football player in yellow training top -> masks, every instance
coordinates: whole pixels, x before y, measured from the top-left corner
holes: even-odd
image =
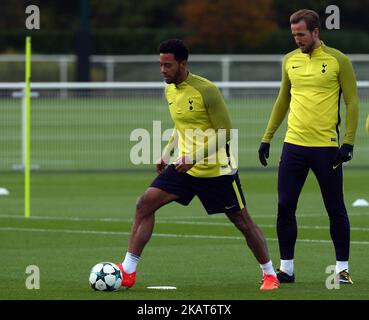
[[[175,126],[173,133],[156,168],[158,175],[137,202],[135,217],[128,245],[128,250],[123,261],[119,266],[123,274],[123,286],[132,287],[135,282],[136,268],[143,250],[152,235],[155,219],[155,211],[174,200],[183,205],[188,205],[195,196],[199,198],[208,214],[225,213],[228,218],[243,234],[248,245],[262,269],[263,281],[260,290],[269,290],[278,289],[279,284],[269,256],[266,241],[261,231],[251,218],[246,207],[245,200],[236,168],[230,148],[230,140],[231,124],[228,111],[223,98],[218,89],[213,83],[206,79],[189,72],[187,64],[188,56],[188,49],[181,40],[171,39],[161,43],[159,48],[160,56],[160,69],[166,83],[165,95],[168,103],[170,114]],[[172,163],[168,163],[169,156],[177,147],[179,158]],[[207,139],[194,139],[190,133],[194,131],[199,135],[207,133]],[[223,143],[219,136],[220,132],[224,132]],[[221,248],[217,248],[217,253],[222,254]]]
[[[278,180],[278,206],[277,229],[281,262],[277,275],[280,282],[294,282],[294,252],[297,235],[297,226],[295,213],[299,196],[310,169],[312,170],[318,181],[330,222],[330,234],[334,245],[336,257],[336,273],[340,283],[352,284],[349,269],[350,226],[343,195],[343,176],[342,163],[351,160],[352,156],[358,120],[358,99],[355,74],[348,58],[341,52],[325,45],[320,39],[320,24],[318,14],[312,10],[302,9],[291,15],[290,19],[292,35],[299,48],[285,55],[282,66],[282,83],[259,149],[259,160],[266,167],[270,144],[273,136],[288,112],[288,125],[279,165]],[[341,92],[346,104],[346,129],[342,140],[340,140],[340,106]]]

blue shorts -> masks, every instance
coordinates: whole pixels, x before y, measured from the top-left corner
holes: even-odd
[[[238,173],[231,175],[223,175],[218,177],[206,178],[200,178],[192,176],[186,173],[179,173],[172,164],[167,167],[152,183],[151,186],[162,190],[171,194],[174,194],[180,197],[176,201],[183,205],[187,205],[191,202],[195,195],[199,198],[208,214],[223,213],[232,213],[237,212],[244,208],[246,204],[241,185],[239,180]]]

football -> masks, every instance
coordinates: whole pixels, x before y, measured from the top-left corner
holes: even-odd
[[[116,291],[121,287],[123,277],[121,272],[117,265],[111,262],[99,262],[91,269],[89,279],[89,283],[92,288],[97,291]]]

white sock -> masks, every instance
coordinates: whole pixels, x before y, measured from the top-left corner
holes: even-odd
[[[282,260],[281,258],[280,263],[280,270],[286,273],[290,276],[292,276],[294,271],[294,261],[293,259],[289,260]]]
[[[335,270],[336,274],[337,274],[342,271],[345,270],[348,272],[349,267],[348,266],[348,261],[336,261],[336,265]]]
[[[272,275],[276,276],[276,274],[273,267],[271,259],[270,261],[264,264],[260,264],[260,266],[264,274]]]
[[[129,252],[127,252],[125,256],[125,258],[122,263],[123,268],[126,273],[132,273],[136,271],[137,265],[140,259],[140,257]]]

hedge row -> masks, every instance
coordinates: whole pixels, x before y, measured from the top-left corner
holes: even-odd
[[[103,30],[93,31],[91,35],[92,51],[93,54],[111,54],[115,55],[126,54],[155,54],[159,43],[164,40],[172,37],[185,38],[188,34],[180,30],[144,29],[137,29],[133,30],[105,31]],[[231,53],[235,54],[246,53],[283,53],[296,48],[289,29],[283,29],[277,31],[272,34],[258,47],[254,48],[246,43],[242,43],[232,48],[222,48],[215,50],[204,44],[191,47],[191,53]],[[58,31],[48,32],[40,30],[31,33],[34,53],[51,54],[73,54],[75,51],[76,37],[75,33]],[[369,32],[358,30],[335,30],[333,31],[323,31],[321,37],[327,45],[332,46],[346,53],[369,53]],[[24,53],[24,38],[26,34],[23,30],[8,32],[2,30],[0,33],[0,53]]]

